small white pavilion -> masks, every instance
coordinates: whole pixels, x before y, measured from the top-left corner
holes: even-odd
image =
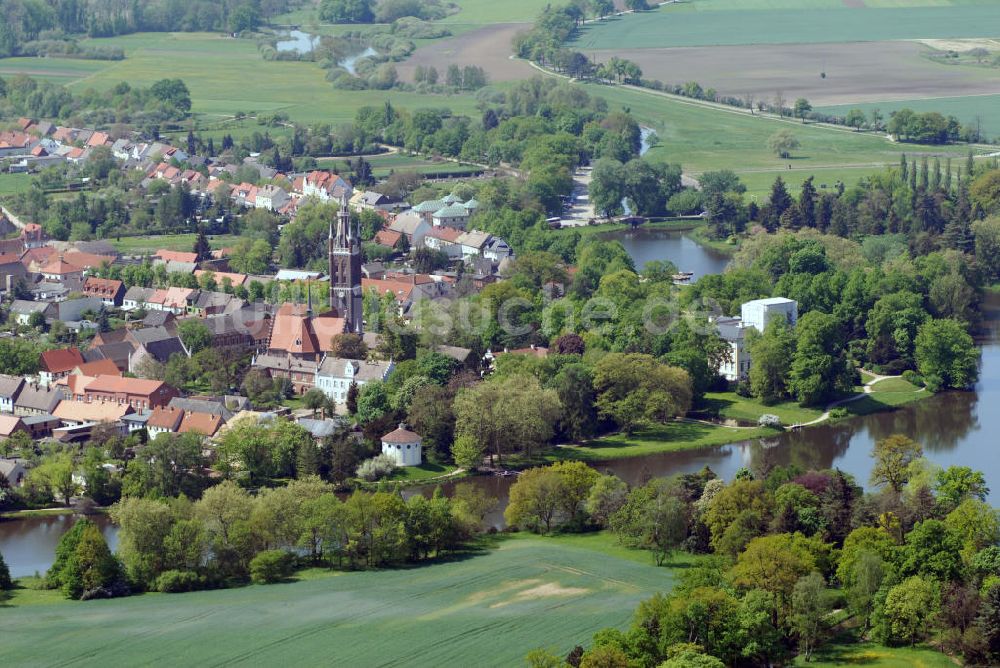
[[[382,437],[382,454],[390,456],[400,466],[419,466],[422,462],[422,451],[421,436],[407,429],[405,423],[400,423],[397,429]]]

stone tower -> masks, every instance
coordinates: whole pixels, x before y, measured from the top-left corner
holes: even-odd
[[[362,334],[363,301],[361,283],[361,251],[359,233],[351,221],[346,194],[341,196],[340,206],[335,229],[331,221],[328,244],[330,287],[330,305],[345,322],[345,328],[348,333]]]

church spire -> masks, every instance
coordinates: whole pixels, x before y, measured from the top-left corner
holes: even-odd
[[[362,334],[361,252],[359,234],[352,222],[348,205],[348,193],[346,189],[340,195],[340,208],[337,214],[336,229],[334,233],[331,220],[331,233],[329,241],[330,306],[345,320],[345,327],[348,332]]]

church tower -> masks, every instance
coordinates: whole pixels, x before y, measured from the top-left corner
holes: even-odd
[[[330,286],[330,306],[336,311],[338,316],[345,319],[345,327],[347,332],[361,335],[362,331],[363,304],[361,282],[361,251],[359,233],[351,221],[346,194],[340,198],[340,206],[335,229],[333,223],[330,224],[328,246]]]

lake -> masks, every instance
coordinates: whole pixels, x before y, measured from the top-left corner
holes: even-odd
[[[637,270],[641,271],[647,262],[668,260],[674,263],[679,271],[691,271],[694,275],[694,279],[711,274],[722,273],[729,262],[729,256],[699,244],[681,231],[646,228],[641,226],[633,230],[622,230],[601,234],[602,239],[619,241],[632,258]]]
[[[54,516],[37,516],[14,520],[0,520],[0,549],[13,577],[31,576],[37,573],[43,575],[53,562],[55,550],[61,536],[72,527],[77,518],[71,513]],[[99,514],[88,517],[99,526],[112,549],[117,546],[117,529],[106,515]]]

